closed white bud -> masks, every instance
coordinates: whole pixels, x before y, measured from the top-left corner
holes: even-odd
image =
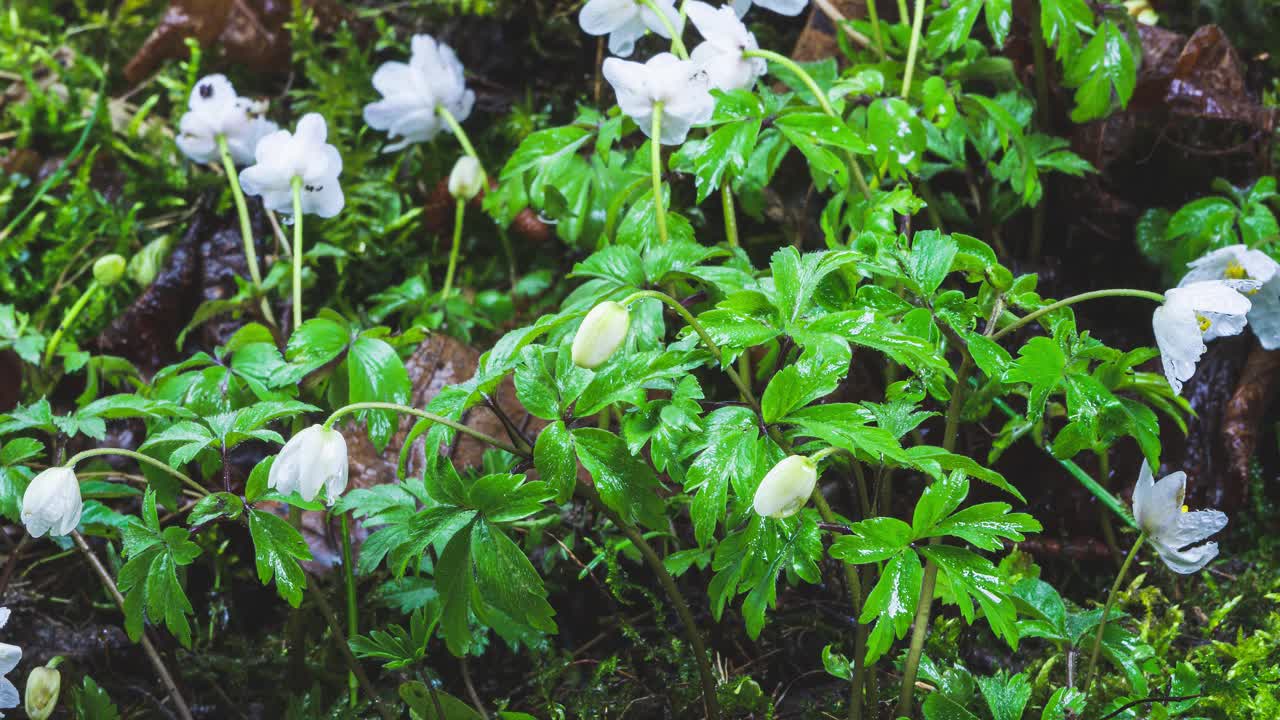
[[[469,155],[464,155],[455,163],[448,180],[448,191],[456,199],[468,201],[475,197],[480,191],[482,187],[484,176],[480,163],[473,157]]]
[[[793,515],[802,508],[813,493],[817,480],[817,465],[807,456],[791,455],[777,463],[763,478],[754,496],[753,506],[756,513],[764,517],[783,518]]]
[[[27,530],[34,537],[40,537],[47,533],[56,536],[64,536],[75,530],[79,522],[83,507],[78,479],[70,467],[53,467],[42,472],[34,478],[23,495],[21,519]]]
[[[93,266],[93,274],[96,281],[103,287],[110,287],[119,282],[124,276],[127,264],[126,260],[118,254],[109,254],[98,259]]]
[[[26,713],[31,720],[47,720],[56,708],[60,690],[61,679],[59,671],[53,668],[43,666],[33,669],[28,676],[24,700]]]
[[[575,336],[572,346],[572,360],[576,366],[594,370],[608,360],[622,344],[628,332],[630,320],[628,309],[616,301],[606,301],[597,305],[586,315]]]
[[[271,467],[268,478],[268,486],[284,494],[298,493],[306,501],[313,501],[323,490],[325,504],[333,505],[348,485],[348,454],[344,437],[336,430],[326,429],[320,425],[313,425],[298,433],[286,443]]]

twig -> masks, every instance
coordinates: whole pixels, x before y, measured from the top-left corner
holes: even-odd
[[[839,9],[834,6],[829,0],[814,0],[814,5],[822,12],[836,25],[841,28],[850,39],[865,49],[875,49],[880,58],[884,58],[883,48],[878,46],[873,47],[871,40],[866,36],[855,30],[849,25],[848,20]]]
[[[180,717],[184,720],[194,720],[190,710],[158,652],[143,630],[141,644],[145,653],[149,659],[174,703]],[[79,532],[73,530],[71,534],[73,540],[100,579],[123,614],[125,611],[125,600],[110,575]]]
[[[464,655],[460,660],[461,673],[465,689],[470,700],[484,720],[489,720],[489,715],[473,684],[466,656]]]

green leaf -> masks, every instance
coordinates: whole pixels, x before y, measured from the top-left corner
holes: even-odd
[[[554,633],[558,630],[553,618],[556,612],[547,601],[547,591],[532,564],[521,549],[497,527],[487,522],[476,522],[472,528],[471,553],[475,570],[476,589],[486,606],[495,608],[517,623],[544,633]]]
[[[839,119],[818,111],[803,111],[783,114],[776,118],[775,125],[789,140],[798,145],[802,142],[816,143],[845,150],[857,154],[867,154],[870,150],[865,141]]]
[[[1067,611],[1065,603],[1055,588],[1048,583],[1037,578],[1024,578],[1012,587],[1012,597],[1019,612],[1032,618],[1033,622],[1042,623],[1052,632],[1047,635],[1040,633],[1036,635],[1061,642],[1069,642],[1067,626]]]
[[[73,688],[72,695],[72,702],[75,720],[120,720],[119,710],[112,702],[108,694],[90,677],[85,675],[81,688]]]
[[[1002,672],[994,676],[977,678],[977,684],[991,712],[993,720],[1021,720],[1032,691],[1032,687],[1025,674],[1019,673],[1008,677]]]
[[[278,593],[295,608],[299,607],[306,584],[306,577],[298,561],[311,561],[312,556],[300,532],[283,519],[272,513],[251,508],[248,514],[250,531],[255,549],[255,561],[259,579],[262,584],[268,584],[274,577]]]
[[[923,569],[918,555],[914,552],[899,552],[886,563],[876,584],[869,593],[858,621],[865,624],[875,620],[875,624],[868,638],[866,662],[872,664],[886,653],[894,640],[904,637],[913,619],[920,594],[923,580]]]
[[[347,358],[349,397],[351,403],[368,402],[409,403],[412,387],[404,364],[391,346],[382,340],[368,337],[359,337],[351,346]],[[367,419],[369,436],[376,450],[381,453],[399,425],[399,417],[394,410],[366,410],[359,413]]]
[[[150,435],[138,450],[142,452],[160,446],[171,447],[168,458],[168,464],[174,467],[180,467],[191,461],[198,454],[216,440],[214,434],[205,426],[193,421],[181,421],[156,434]]]
[[[470,609],[475,580],[471,564],[470,548],[472,532],[458,532],[452,538],[441,553],[435,567],[437,588],[443,603],[440,624],[440,628],[450,652],[457,657],[466,655],[474,639],[470,629]]]
[[[927,486],[914,509],[911,528],[914,538],[927,537],[941,521],[955,511],[969,493],[969,482],[962,472],[953,472]]]
[[[1080,27],[1090,28],[1093,24],[1093,14],[1085,0],[1040,0],[1040,19],[1042,35],[1048,46],[1056,46],[1056,56],[1059,61],[1070,56],[1080,46]]]
[[[777,422],[816,399],[830,394],[848,374],[852,354],[847,342],[829,335],[825,341],[808,346],[796,362],[785,367],[772,378],[761,397],[761,412],[765,423]]]
[[[610,405],[619,402],[627,402],[637,405],[643,403],[646,388],[668,389],[672,387],[670,381],[686,376],[691,370],[702,365],[707,357],[707,352],[700,350],[689,350],[681,351],[672,349],[663,351],[636,352],[617,357],[598,370],[593,378],[580,395],[574,408],[575,416],[586,417],[598,413]]]
[[[295,382],[303,377],[338,358],[346,348],[350,340],[350,329],[328,316],[307,320],[293,332],[287,343],[285,354],[292,366],[289,372],[289,378]]]
[[[1025,502],[1025,497],[999,473],[983,466],[968,456],[948,452],[936,446],[914,446],[905,451],[910,464],[938,479],[946,472],[960,470],[970,477],[975,478],[999,488]]]
[[[232,520],[239,518],[244,508],[243,501],[236,495],[224,492],[212,494],[200,499],[193,508],[188,517],[188,524],[192,527],[221,518]]]
[[[1109,20],[1099,26],[1093,38],[1066,68],[1065,80],[1068,85],[1076,87],[1075,100],[1076,105],[1071,114],[1072,122],[1083,123],[1106,116],[1111,110],[1114,97],[1122,108],[1127,106],[1137,84],[1137,63],[1132,46],[1121,28]]]
[[[1046,704],[1040,720],[1066,720],[1080,715],[1084,712],[1087,698],[1084,693],[1074,688],[1063,687],[1056,690]]]
[[[665,507],[655,492],[658,487],[658,480],[652,468],[640,458],[633,456],[622,439],[613,433],[593,428],[579,428],[572,431],[579,460],[594,480],[594,485],[603,502],[620,515],[624,522],[631,524],[639,522],[651,527],[661,527]]]
[[[927,138],[924,126],[912,105],[899,98],[880,98],[871,103],[867,113],[867,137],[877,166],[893,177],[904,178],[920,169],[927,144]]]
[[[697,192],[697,203],[701,203],[726,181],[726,176],[735,177],[742,173],[753,150],[761,127],[761,118],[750,118],[724,124],[702,140],[690,139],[671,158],[672,170],[694,173]]]
[[[832,543],[829,550],[830,556],[852,564],[862,564],[882,562],[891,558],[909,547],[913,537],[912,528],[900,520],[889,517],[874,517],[850,525],[850,534],[838,536]]]
[[[417,681],[403,682],[399,687],[399,696],[415,715],[423,720],[482,720],[481,716],[467,703],[441,690],[435,690],[434,695],[426,685]],[[437,701],[444,716],[437,714]]]
[[[921,536],[928,537],[948,535],[960,538],[982,549],[994,551],[1002,547],[1001,538],[1020,543],[1025,539],[1023,533],[1038,532],[1042,529],[1041,524],[1030,515],[1023,513],[1009,513],[1010,507],[1007,503],[991,502],[974,505],[954,513]]]
[[[694,493],[690,508],[696,541],[703,546],[711,544],[717,525],[724,517],[728,501],[728,489],[733,478],[755,477],[758,472],[757,440],[759,435],[757,419],[750,409],[743,407],[725,407],[712,412],[705,420],[705,447],[689,467],[685,482],[686,492]]]
[[[562,504],[571,498],[577,482],[577,463],[573,436],[567,429],[563,421],[556,421],[540,432],[535,443],[534,452],[534,465],[543,481],[556,490],[556,502]]]
[[[944,545],[927,545],[918,551],[938,565],[940,575],[945,581],[966,622],[973,623],[976,615],[973,600],[977,600],[993,632],[1016,649],[1019,635],[1015,625],[1016,612],[1003,577],[990,561],[966,549]]]
[[[37,456],[43,451],[45,446],[41,441],[30,438],[14,438],[0,447],[0,465],[11,466],[20,464]]]
[[[1061,348],[1053,339],[1037,335],[1020,348],[1018,358],[1004,375],[1005,382],[1025,382],[1031,385],[1028,401],[1027,419],[1034,423],[1041,419],[1049,396],[1063,380],[1066,369],[1067,359]]]
[[[591,137],[591,132],[575,125],[570,125],[533,132],[526,137],[507,161],[500,174],[501,181],[507,182],[532,169],[537,170],[553,165],[559,158],[573,153]]]
[[[771,265],[775,289],[775,304],[782,327],[788,328],[801,316],[811,303],[819,284],[827,275],[856,260],[856,255],[850,251],[832,251],[801,254],[793,247],[786,247],[772,254]]]
[[[928,230],[915,233],[907,264],[907,268],[911,277],[920,287],[924,296],[929,297],[936,291],[950,271],[958,250],[957,243],[949,236],[934,230]]]

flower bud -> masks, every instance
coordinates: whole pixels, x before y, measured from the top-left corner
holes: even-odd
[[[60,690],[61,679],[59,671],[53,668],[43,666],[33,669],[28,676],[24,699],[26,714],[33,720],[47,720],[56,708]]]
[[[329,505],[334,504],[346,488],[348,481],[348,454],[345,440],[340,432],[316,424],[298,433],[286,443],[271,467],[268,478],[268,486],[284,494],[298,492],[304,501],[312,501],[324,490],[324,502]]]
[[[628,332],[630,320],[628,310],[618,302],[606,301],[597,305],[588,312],[575,335],[572,346],[572,360],[576,366],[594,370],[608,360],[622,344]]]
[[[755,512],[762,516],[777,518],[789,517],[799,511],[813,493],[817,480],[817,466],[809,457],[792,455],[777,463],[763,478],[754,496],[753,504]]]
[[[170,248],[170,239],[166,236],[152,241],[131,257],[127,266],[127,273],[130,279],[140,286],[145,287],[150,285],[158,274]]]
[[[468,201],[475,197],[482,188],[484,176],[480,163],[474,158],[467,154],[458,159],[450,174],[448,181],[448,191],[456,199]]]
[[[21,513],[21,520],[31,535],[38,538],[47,533],[56,536],[64,536],[75,530],[79,522],[83,507],[78,479],[72,469],[67,467],[53,467],[42,472],[34,478],[23,495]]]
[[[992,265],[985,269],[985,278],[992,288],[1001,293],[1007,292],[1013,285],[1013,277],[1010,271],[1002,265]]]
[[[109,254],[98,259],[93,265],[93,274],[98,284],[104,287],[110,287],[119,282],[124,276],[127,264],[124,258],[117,254]]]

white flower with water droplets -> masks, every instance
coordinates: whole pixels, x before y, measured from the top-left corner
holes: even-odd
[[[16,708],[20,702],[18,690],[6,676],[17,666],[22,656],[22,649],[14,645],[0,642],[0,709]],[[10,616],[10,610],[6,607],[0,607],[0,629],[6,625]]]
[[[333,217],[343,208],[345,200],[338,178],[342,168],[342,158],[334,146],[325,142],[327,130],[324,118],[316,113],[308,113],[299,120],[295,134],[282,129],[260,140],[255,151],[256,163],[240,172],[240,182],[246,194],[262,196],[266,209],[292,215],[292,182],[295,177],[302,181],[301,208],[303,213],[317,215],[323,218]]]
[[[671,53],[660,53],[644,63],[608,58],[603,62],[603,74],[613,87],[621,110],[633,119],[646,135],[650,135],[654,108],[657,103],[662,103],[661,130],[660,144],[677,145],[684,142],[691,127],[710,119],[715,107],[715,100],[709,93],[709,79],[707,73],[690,61],[681,60]]]
[[[1245,292],[1251,304],[1247,317],[1248,323],[1264,348],[1270,350],[1280,348],[1280,263],[1262,251],[1250,249],[1244,245],[1233,245],[1211,252],[1189,264],[1190,270],[1178,285],[1182,287],[1199,282],[1215,280],[1249,280],[1261,283],[1261,288]]]
[[[729,6],[723,6],[717,9],[703,2],[691,2],[688,7],[689,18],[705,40],[692,51],[691,60],[708,74],[711,87],[726,91],[737,89],[750,89],[758,78],[767,72],[767,64],[763,58],[744,57],[744,51],[759,49],[756,39]]]
[[[335,503],[347,486],[349,472],[347,447],[344,438],[340,432],[317,425],[313,425],[294,435],[284,446],[272,464],[268,477],[268,486],[284,494],[299,493],[303,500],[310,501],[323,494],[323,501],[330,505]]]
[[[1259,283],[1243,280],[1197,282],[1166,291],[1164,303],[1154,311],[1152,319],[1153,329],[1167,380],[1175,393],[1180,393],[1184,382],[1194,374],[1196,365],[1206,349],[1205,341],[1237,334],[1243,330],[1251,303],[1241,292],[1256,289]]]
[[[1184,504],[1186,483],[1186,474],[1181,471],[1175,472],[1155,482],[1151,468],[1144,460],[1133,496],[1133,511],[1135,520],[1166,565],[1177,573],[1186,574],[1198,571],[1218,554],[1217,542],[1200,543],[1226,526],[1228,522],[1227,515],[1217,510],[1189,512]]]
[[[579,24],[583,31],[591,35],[609,35],[609,51],[624,58],[631,55],[636,41],[649,30],[665,38],[671,38],[667,26],[653,10],[639,0],[588,0],[579,14]],[[683,28],[682,17],[675,7],[675,0],[656,0],[656,4],[679,33]]]
[[[475,93],[467,88],[463,66],[452,48],[427,34],[412,36],[410,62],[389,61],[382,64],[373,75],[372,84],[384,98],[364,107],[363,116],[369,127],[387,132],[391,139],[402,138],[384,149],[389,152],[403,148],[409,144],[429,141],[448,125],[439,117],[439,108],[445,108],[460,124],[469,116],[475,104]]]
[[[30,535],[38,538],[48,533],[52,536],[66,536],[78,527],[83,509],[83,505],[78,478],[73,470],[67,467],[53,467],[39,473],[30,483],[22,497],[21,519]]]
[[[791,455],[777,463],[762,479],[753,498],[753,510],[762,517],[783,518],[793,515],[801,509],[812,495],[817,481],[817,466],[811,458],[798,455]]]
[[[605,363],[618,349],[624,343],[630,324],[630,316],[626,307],[615,301],[605,301],[598,304],[587,313],[575,334],[571,349],[571,357],[574,364],[587,369],[594,369]]]
[[[181,151],[195,162],[204,163],[217,161],[219,157],[218,135],[225,136],[233,162],[245,166],[253,161],[255,148],[259,139],[279,129],[276,124],[262,117],[266,105],[237,95],[231,83],[221,73],[203,77],[194,85],[188,104],[188,111],[180,120],[176,143]]]
[[[802,12],[808,4],[809,0],[754,0],[754,4],[780,14],[794,16]],[[734,0],[733,7],[739,17],[743,16],[753,4],[753,0]]]

